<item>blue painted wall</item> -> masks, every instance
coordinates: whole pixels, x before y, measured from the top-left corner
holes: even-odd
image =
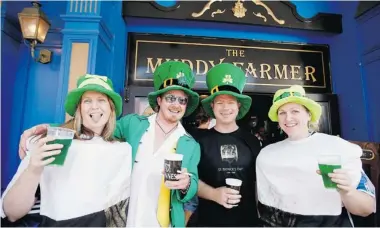
[[[38,45],[36,49],[36,57],[41,48],[47,48],[53,52],[52,62],[47,65],[35,62],[31,57],[30,49],[22,42],[20,28],[15,22],[15,17],[6,12],[2,13],[2,37],[1,41],[2,61],[2,75],[1,79],[2,101],[2,146],[1,150],[2,162],[2,188],[4,188],[15,172],[20,161],[18,154],[18,144],[20,136],[23,130],[42,122],[54,122],[55,98],[59,87],[57,79],[60,71],[61,37],[58,20],[54,20],[45,42],[43,45]],[[14,2],[2,2],[2,10],[13,12],[18,3]],[[51,10],[46,12],[47,16],[53,18]],[[24,6],[17,10],[22,10]]]
[[[12,175],[12,171],[9,167],[13,166],[8,162],[13,159],[11,154],[7,153],[9,150],[10,143],[12,112],[12,101],[14,86],[16,81],[15,77],[19,61],[19,52],[21,37],[21,35],[17,28],[10,23],[5,14],[7,5],[4,2],[1,9],[1,56],[2,54],[1,62],[1,86],[2,84],[1,93],[1,159],[2,172],[1,173],[2,187],[4,183],[3,179],[6,183],[8,175]]]
[[[380,100],[379,102],[380,94],[380,33],[379,29],[373,29],[376,28],[380,28],[380,6],[378,6],[358,19],[358,25],[357,23],[358,33],[359,55],[360,61],[362,85],[364,89],[363,94],[366,104],[366,114],[369,138],[370,141],[375,141],[380,142]]]

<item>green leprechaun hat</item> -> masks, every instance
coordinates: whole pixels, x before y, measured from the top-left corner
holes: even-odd
[[[283,105],[289,103],[296,103],[304,106],[310,112],[311,116],[311,120],[309,120],[313,123],[317,123],[322,113],[322,108],[320,104],[311,99],[307,97],[305,91],[303,87],[299,85],[294,85],[290,87],[285,89],[279,89],[275,94],[273,99],[273,103],[269,111],[268,115],[271,120],[278,123],[278,109]]]
[[[80,77],[77,82],[77,88],[70,91],[67,96],[64,107],[66,112],[71,116],[74,116],[78,105],[83,94],[88,91],[95,91],[106,95],[111,98],[114,104],[115,108],[115,112],[118,117],[122,114],[122,98],[119,94],[114,91],[112,81],[108,77],[104,76],[86,74],[86,75]]]
[[[184,116],[188,116],[197,108],[199,101],[199,95],[195,92],[191,90],[195,83],[195,78],[191,69],[189,65],[178,61],[168,61],[163,63],[155,70],[153,79],[154,81],[154,89],[155,91],[148,94],[149,104],[154,111],[158,105],[157,102],[157,97],[160,95],[172,90],[182,90],[188,95],[188,99],[187,108],[185,112]]]
[[[249,96],[242,94],[244,87],[246,83],[246,78],[244,72],[238,67],[232,64],[228,63],[222,63],[215,66],[209,70],[206,76],[206,81],[210,94],[208,97],[202,100],[202,104],[205,110],[211,117],[215,118],[211,105],[212,101],[214,100],[216,96],[225,94],[234,96],[241,105],[239,109],[239,112],[236,118],[238,120],[244,117],[249,110],[252,102],[252,100]]]

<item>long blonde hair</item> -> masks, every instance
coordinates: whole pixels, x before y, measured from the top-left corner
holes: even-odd
[[[83,124],[80,105],[82,101],[82,97],[77,106],[77,107],[74,118],[73,118],[61,125],[61,127],[71,129],[76,131],[75,134],[74,138],[77,139],[88,140],[92,139],[95,135],[95,133],[91,130],[85,127]],[[108,101],[110,105],[111,111],[111,113],[109,119],[104,128],[100,136],[106,141],[118,141],[113,137],[113,133],[116,127],[116,117],[115,106],[112,100],[107,96]],[[87,137],[82,137],[82,135],[84,135]]]

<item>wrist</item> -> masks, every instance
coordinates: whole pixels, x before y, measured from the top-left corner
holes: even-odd
[[[351,188],[348,190],[339,190],[339,195],[340,193],[341,197],[345,198],[343,197],[349,197],[353,195],[356,190],[357,189]]]
[[[180,192],[184,195],[186,195],[190,187],[191,182],[190,178],[189,181],[185,189],[180,189]]]
[[[37,177],[40,177],[43,171],[43,167],[33,167],[29,166],[25,171],[30,175]]]
[[[218,196],[217,198],[218,194],[218,189],[216,188],[211,187],[210,190],[210,199],[214,202],[218,203]]]

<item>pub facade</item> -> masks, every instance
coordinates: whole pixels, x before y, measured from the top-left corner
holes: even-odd
[[[20,136],[24,130],[40,123],[58,123],[67,120],[63,107],[65,96],[70,89],[74,88],[77,78],[85,73],[105,75],[113,79],[115,90],[124,97],[123,113],[150,113],[146,95],[153,90],[153,71],[162,63],[169,60],[177,60],[189,64],[196,77],[195,89],[199,94],[207,95],[205,79],[206,72],[214,65],[226,62],[239,66],[246,74],[247,82],[244,92],[253,98],[252,110],[238,123],[252,132],[262,130],[267,137],[277,138],[279,133],[277,125],[269,120],[267,115],[275,90],[296,84],[304,86],[308,95],[323,106],[323,116],[319,127],[322,132],[339,136],[352,141],[380,143],[380,105],[377,99],[380,95],[379,85],[380,57],[380,36],[377,30],[380,23],[380,5],[375,2],[338,2],[239,1],[119,1],[72,0],[62,1],[40,2],[40,9],[44,11],[50,24],[46,39],[33,47],[24,39],[18,15],[25,8],[30,7],[30,2],[15,2],[1,1],[2,25],[1,43],[2,69],[2,189],[6,186],[19,165],[18,144]],[[377,152],[370,150],[363,159],[369,164],[368,172],[379,167]],[[194,115],[183,120],[185,126],[192,127],[194,123]]]

